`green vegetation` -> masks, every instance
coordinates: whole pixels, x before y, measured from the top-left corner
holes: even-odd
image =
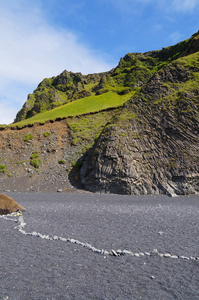
[[[77,146],[75,145],[79,145],[77,144],[80,143],[82,139],[80,138],[76,138],[72,140],[72,145]]]
[[[30,159],[30,165],[31,165],[35,168],[39,168],[41,160],[39,158],[38,152],[36,151],[34,151],[30,157],[31,161]]]
[[[29,135],[25,135],[24,140],[26,142],[27,142],[33,138],[33,135],[31,134],[27,134]]]
[[[49,136],[51,134],[48,132],[44,132],[43,135],[45,137]]]
[[[0,165],[0,173],[5,173],[6,172],[6,168],[5,170],[6,166],[4,165]]]
[[[66,163],[66,160],[63,159],[59,161],[59,164],[63,164],[62,165]]]
[[[94,114],[81,116],[72,118],[67,120],[69,124],[72,134],[72,144],[76,146],[77,150],[79,153],[83,153],[93,145],[95,141],[99,136],[102,130],[106,124],[115,114],[118,110],[119,109],[116,110],[104,111]]]
[[[64,71],[58,76],[50,78],[46,78],[41,82],[33,93],[28,95],[28,98],[22,109],[18,112],[15,125],[21,127],[38,122],[42,124],[49,120],[54,120],[57,118],[66,118],[70,116],[76,116],[100,111],[111,108],[115,108],[123,105],[127,101],[135,96],[143,85],[152,77],[154,73],[165,68],[171,64],[175,67],[192,68],[193,72],[198,60],[193,56],[188,54],[192,53],[194,45],[196,44],[196,48],[195,52],[197,52],[197,45],[199,37],[199,31],[192,36],[192,37],[173,46],[157,51],[152,51],[144,53],[128,53],[121,59],[117,67],[107,72],[96,74],[83,75],[80,73],[75,73]],[[0,125],[2,129],[6,125]],[[147,100],[150,101],[150,96]]]
[[[39,155],[37,153],[33,153],[30,158],[33,159],[35,159],[39,157]]]
[[[43,80],[35,91],[31,94],[18,115],[16,123],[9,125],[16,133],[14,126],[22,128],[35,123],[43,124],[48,121],[67,119],[66,122],[61,122],[60,127],[64,124],[68,127],[65,133],[60,130],[60,138],[56,136],[47,124],[35,134],[34,147],[23,146],[24,150],[37,149],[42,154],[42,162],[46,162],[51,157],[51,153],[61,150],[63,154],[54,155],[57,166],[50,165],[52,170],[57,167],[68,172],[75,170],[73,178],[78,178],[78,172],[87,154],[93,155],[93,162],[105,148],[110,149],[112,141],[116,151],[123,156],[132,156],[132,151],[138,163],[138,171],[141,159],[139,157],[140,152],[139,143],[143,142],[148,149],[144,153],[143,158],[146,162],[145,167],[150,168],[149,160],[153,161],[153,154],[160,143],[165,142],[164,149],[169,148],[171,139],[167,140],[167,133],[175,138],[182,132],[191,137],[189,130],[189,124],[195,126],[195,133],[198,129],[199,115],[198,93],[199,87],[199,52],[192,53],[191,43],[195,41],[196,36],[181,43],[158,51],[153,51],[146,53],[129,53],[122,58],[118,66],[110,71],[105,73],[85,75],[65,71],[58,76]],[[41,171],[41,161],[37,152],[32,152],[25,158],[18,156],[18,160],[29,159],[24,162],[16,162],[23,165],[22,171],[29,164],[35,168],[35,173]],[[169,153],[169,160],[166,156],[164,169],[174,171],[179,165],[179,161]],[[9,178],[12,170],[5,166],[1,165],[0,172],[7,173]],[[26,143],[32,139],[34,135],[28,134],[23,138]],[[181,141],[175,140],[181,145],[180,154],[186,148]],[[124,160],[121,164],[121,170],[126,169]],[[8,160],[3,159],[1,163],[6,165]],[[37,143],[37,136],[43,144]],[[164,123],[169,123],[165,128]],[[51,133],[53,138],[48,138]],[[185,158],[181,154],[181,160]]]
[[[25,163],[25,161],[18,161],[17,160],[16,165],[21,165]]]
[[[36,123],[45,122],[49,120],[54,120],[57,118],[66,118],[70,116],[74,116],[96,112],[108,109],[109,108],[116,108],[124,104],[128,100],[132,97],[135,91],[126,94],[121,96],[113,92],[108,92],[104,94],[97,96],[92,96],[83,98],[67,104],[63,105],[62,106],[43,113],[40,113],[31,118],[22,121],[15,124],[16,126],[21,127],[26,126],[24,125]]]
[[[31,165],[35,168],[39,168],[41,160],[39,159],[33,159],[30,161],[30,165]]]
[[[199,77],[199,73],[195,71],[199,70],[199,52],[186,56],[178,59],[170,65],[171,70],[175,70],[176,68],[180,69],[183,74],[185,74],[182,81],[178,81],[174,83],[167,81],[167,83],[162,83],[162,86],[165,86],[167,88],[168,92],[163,95],[151,104],[161,107],[165,110],[171,109],[175,111],[177,115],[190,112],[191,113],[198,114],[198,108],[199,110],[198,101],[198,95]],[[180,71],[178,75],[180,76]]]
[[[82,161],[76,161],[72,163],[72,166],[75,167],[80,167],[82,165]]]
[[[188,40],[181,42],[174,46],[168,47],[158,51],[153,51],[145,53],[129,53],[122,58],[117,67],[108,72],[97,74],[84,75],[65,71],[58,76],[48,79],[44,79],[33,93],[29,95],[26,103],[18,115],[18,121],[13,125],[21,128],[30,124],[38,123],[43,124],[47,121],[52,121],[67,118],[71,133],[71,144],[73,146],[74,157],[78,157],[92,146],[102,132],[108,134],[109,130],[124,129],[120,133],[121,137],[125,137],[129,126],[139,119],[142,113],[145,117],[149,117],[154,109],[149,110],[145,107],[165,110],[172,109],[177,115],[186,113],[188,112],[198,114],[198,95],[199,77],[198,73],[199,69],[199,52],[188,55],[192,44],[198,39],[199,33],[197,33]],[[160,92],[154,96],[153,86],[149,92],[143,90],[147,87],[154,85],[154,90],[159,87],[152,79],[157,77],[164,78],[160,83]],[[27,142],[33,138],[32,134],[27,134],[23,140]],[[31,159],[35,164],[34,160],[38,161],[38,154],[32,154]],[[131,133],[131,139],[137,138],[136,133]],[[44,132],[43,136],[48,137],[51,132]],[[172,79],[174,69],[174,77],[180,77]],[[107,131],[102,131],[106,127]]]

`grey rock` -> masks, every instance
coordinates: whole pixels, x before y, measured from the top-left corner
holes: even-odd
[[[134,253],[128,250],[123,250],[122,253],[126,255],[130,255],[133,256],[134,254]]]
[[[160,253],[158,255],[163,258],[164,256],[164,254]]]
[[[33,236],[37,236],[37,232],[32,232],[31,235]]]
[[[76,243],[76,240],[74,239],[70,239],[71,244],[72,243]]]
[[[158,233],[159,235],[163,235],[164,232],[163,231],[159,231]]]
[[[165,83],[168,81],[174,84],[184,83],[190,78],[191,70],[187,70],[169,65],[152,76],[141,89],[141,93],[131,101],[125,104],[125,108],[119,113],[113,123],[109,122],[105,127],[91,150],[86,156],[80,171],[81,181],[84,187],[91,192],[103,192],[107,193],[143,195],[150,194],[165,194],[172,197],[189,193],[195,193],[199,192],[199,166],[198,162],[199,158],[198,145],[199,141],[198,114],[198,110],[193,105],[191,101],[197,97],[198,91],[194,94],[190,96],[185,93],[181,95],[182,99],[181,104],[186,102],[185,110],[179,108],[177,115],[173,112],[177,110],[174,103],[171,109],[164,109],[165,104],[164,100],[159,100],[170,96],[174,92]],[[129,120],[125,118],[127,111],[136,114],[136,118],[130,118]],[[189,104],[194,109],[190,116],[190,110],[186,110]],[[156,101],[160,101],[158,105],[153,105]],[[177,88],[176,92],[182,93]],[[147,103],[146,98],[151,100]],[[170,158],[175,156],[175,160]],[[176,123],[176,115],[178,119]],[[125,121],[121,121],[122,117]],[[183,143],[183,150],[181,146]]]
[[[110,255],[116,256],[120,256],[119,255],[116,251],[112,249],[110,253]]]
[[[153,249],[151,253],[151,255],[158,255],[158,253],[159,253],[157,249]]]
[[[65,242],[68,240],[65,238],[61,238],[59,239]]]
[[[95,251],[93,252],[100,254],[103,252],[99,249],[95,249]]]
[[[181,259],[184,259],[189,260],[189,257],[184,256],[180,256]]]
[[[109,253],[109,252],[103,249],[101,250],[101,254],[105,256],[110,254]]]
[[[92,250],[93,246],[88,243],[86,243],[85,242],[84,247],[91,248]]]
[[[166,253],[162,255],[166,258],[168,258],[172,256],[170,255],[172,254]]]

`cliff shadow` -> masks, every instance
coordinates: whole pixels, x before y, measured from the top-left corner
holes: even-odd
[[[81,158],[77,160],[73,166],[72,170],[69,172],[68,177],[69,180],[71,185],[77,189],[82,189],[80,190],[84,189],[84,187],[81,181],[80,171],[84,161],[85,155],[85,153]]]

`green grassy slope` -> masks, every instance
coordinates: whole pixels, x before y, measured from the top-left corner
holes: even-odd
[[[113,92],[119,95],[123,95],[139,88],[149,80],[153,74],[181,56],[191,54],[195,45],[197,49],[198,32],[189,39],[170,47],[164,48],[158,51],[152,51],[144,53],[129,53],[120,59],[118,66],[108,72],[85,75],[78,73],[69,72],[65,70],[59,76],[44,79],[33,93],[28,95],[28,98],[21,110],[18,113],[16,117],[15,123],[34,116],[39,113],[51,110],[55,108],[74,101],[80,99],[91,96],[97,96],[109,92]]]
[[[87,114],[121,106],[125,102],[133,97],[134,94],[137,95],[143,86],[158,72],[164,69],[172,63],[179,61],[178,65],[183,64],[183,60],[199,50],[198,42],[199,38],[199,32],[188,39],[173,46],[168,47],[158,51],[152,51],[144,53],[129,53],[122,58],[117,67],[108,72],[96,74],[83,75],[80,73],[74,73],[65,71],[56,77],[48,78],[44,79],[38,86],[38,87],[32,94],[28,95],[28,98],[23,107],[18,113],[14,125],[21,127],[35,123],[43,123],[49,120],[54,120],[58,118],[65,118],[69,116],[75,116],[83,114]],[[176,88],[167,81],[165,88],[172,88],[175,93]]]
[[[21,127],[25,126],[25,125],[37,123],[41,123],[45,122],[49,120],[54,120],[57,118],[65,118],[71,116],[76,116],[84,114],[87,114],[100,111],[111,108],[115,108],[121,106],[125,102],[131,98],[135,92],[134,91],[124,95],[119,95],[113,92],[108,92],[101,95],[95,96],[86,97],[66,104],[46,112],[40,113],[30,118],[21,121],[15,124],[16,126]]]

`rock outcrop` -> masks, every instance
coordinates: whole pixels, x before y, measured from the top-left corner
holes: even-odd
[[[19,123],[0,131],[0,187],[4,190],[8,189],[17,190],[56,191],[71,188],[71,184],[76,187],[81,187],[93,192],[100,192],[126,194],[166,194],[171,195],[199,193],[199,31],[190,38],[171,47],[156,51],[141,53],[129,53],[122,58],[116,68],[104,73],[84,75],[65,71],[58,76],[43,80],[35,91],[28,98],[21,111],[17,114],[16,121],[27,119],[38,113],[81,98],[100,95],[111,91],[113,105],[108,109],[91,113],[81,114],[65,119],[48,120],[45,124],[41,123],[24,126]],[[129,95],[124,105],[116,108],[114,101],[116,95]]]
[[[18,113],[15,119],[15,123],[31,117],[40,112],[53,109],[54,108],[81,98],[93,95],[99,95],[111,91],[119,94],[123,94],[140,87],[148,81],[154,73],[156,71],[169,62],[171,62],[181,56],[189,55],[198,51],[199,43],[198,32],[189,39],[170,47],[164,48],[159,51],[152,51],[144,53],[128,53],[121,59],[117,67],[107,72],[95,74],[83,75],[80,73],[69,72],[65,70],[58,76],[50,78],[46,78],[41,82],[33,93],[28,95],[28,98],[22,108]]]
[[[4,194],[0,194],[0,215],[4,215],[14,213],[12,212],[22,211],[22,213],[25,209],[15,201],[15,200],[8,196]]]
[[[199,193],[199,89],[198,91],[199,82],[195,75],[199,70],[199,51],[185,59],[182,58],[167,66],[155,74],[142,88],[140,92],[130,101],[125,106],[111,121],[105,128],[97,142],[88,155],[81,169],[81,179],[85,188],[94,192],[106,192],[124,194],[157,194],[161,193],[171,195],[182,194]]]

